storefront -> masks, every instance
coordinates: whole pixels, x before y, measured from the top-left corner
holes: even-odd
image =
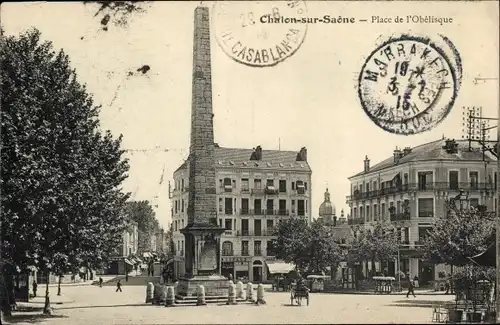
[[[234,262],[222,262],[221,267],[221,274],[227,278],[229,278],[230,274],[233,278],[235,277]]]

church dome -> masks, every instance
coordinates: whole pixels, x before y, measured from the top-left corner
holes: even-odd
[[[336,214],[336,209],[334,205],[330,202],[330,192],[329,194],[328,189],[327,187],[325,194],[324,202],[320,205],[319,210],[319,216],[335,216]]]

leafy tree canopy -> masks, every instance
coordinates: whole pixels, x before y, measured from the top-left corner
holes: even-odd
[[[276,257],[290,263],[294,263],[299,270],[314,273],[326,272],[329,267],[335,268],[343,258],[341,249],[339,246],[330,226],[325,224],[323,220],[318,219],[308,225],[305,219],[297,218],[290,218],[279,223],[276,232],[277,239],[272,243],[275,249]]]
[[[375,262],[375,261],[392,260],[397,253],[399,246],[397,235],[394,226],[387,222],[379,222],[374,225],[372,229],[359,229],[359,230],[351,243],[348,254],[348,260],[352,262],[370,261]]]
[[[161,228],[158,221],[155,216],[155,213],[149,201],[145,200],[146,201],[130,201],[126,203],[126,214],[129,219],[137,223],[138,227],[138,231],[139,239],[138,248],[139,254],[151,250],[151,241],[156,232],[160,230]]]
[[[76,269],[82,266],[97,267],[103,264],[120,240],[124,225],[123,207],[128,195],[122,192],[121,185],[128,172],[128,161],[122,158],[121,137],[115,140],[110,132],[100,130],[98,117],[99,107],[95,106],[92,98],[78,81],[76,73],[70,66],[70,59],[62,50],[55,52],[50,42],[42,41],[40,32],[34,29],[17,36],[5,37],[1,49],[2,109],[1,113],[2,177],[0,181],[1,189],[2,247],[4,257],[22,269],[32,264],[43,271],[62,272]]]
[[[446,217],[438,218],[434,218],[432,222],[432,227],[428,232],[423,244],[423,250],[426,257],[438,263],[445,263],[451,265],[461,265],[469,263],[468,257],[478,254],[487,248],[488,239],[491,235],[494,228],[493,218],[489,218],[486,213],[480,212],[475,208],[461,210],[451,207]]]

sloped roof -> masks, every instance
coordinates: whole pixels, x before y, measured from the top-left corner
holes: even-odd
[[[333,236],[336,238],[343,238],[347,240],[349,240],[353,238],[353,235],[351,227],[346,223],[343,224],[332,228],[332,230]]]
[[[368,173],[379,171],[391,167],[404,164],[409,162],[422,161],[442,160],[453,161],[483,161],[483,155],[480,144],[471,141],[472,152],[468,150],[469,146],[468,140],[456,140],[458,147],[457,153],[448,153],[444,148],[446,139],[440,139],[435,141],[424,144],[411,148],[411,152],[401,158],[397,164],[394,161],[394,156],[391,155],[390,157],[371,167]],[[491,153],[487,152],[485,154],[485,160],[489,162],[497,161],[496,159]],[[349,177],[350,178],[365,174],[365,172],[363,171]]]
[[[233,148],[215,147],[215,161],[216,167],[235,167],[244,169],[246,168],[254,170],[259,169],[292,170],[306,172],[311,172],[311,169],[309,165],[306,161],[296,161],[298,152],[299,151],[262,150],[262,160],[249,160],[254,150],[250,149]],[[176,171],[187,169],[189,157]]]

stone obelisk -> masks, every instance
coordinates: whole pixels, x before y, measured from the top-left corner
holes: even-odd
[[[207,7],[200,6],[195,9],[194,26],[193,70],[192,91],[191,134],[190,152],[188,160],[189,174],[188,224],[181,232],[185,237],[185,265],[186,277],[179,280],[178,291],[179,298],[196,296],[197,285],[205,285],[205,296],[226,296],[229,284],[227,279],[220,275],[220,235],[225,231],[217,223],[215,154],[213,123],[210,41],[209,12]]]

